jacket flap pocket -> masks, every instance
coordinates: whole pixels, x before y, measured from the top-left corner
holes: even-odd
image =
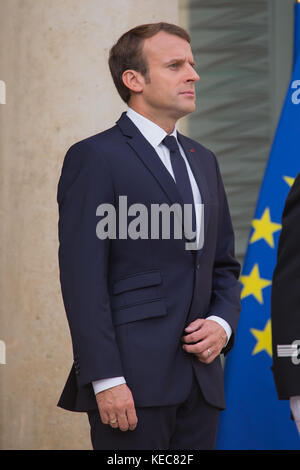
[[[114,325],[118,325],[122,324],[136,321],[148,318],[158,317],[165,316],[167,312],[166,306],[164,300],[159,299],[153,301],[124,308],[112,312],[113,316],[113,321]]]
[[[158,285],[161,283],[161,273],[158,271],[153,271],[151,272],[139,273],[124,279],[122,279],[114,283],[113,288],[113,294],[118,294],[127,291],[144,287]]]

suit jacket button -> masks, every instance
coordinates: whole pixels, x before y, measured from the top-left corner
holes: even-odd
[[[200,269],[200,265],[199,262],[196,266],[196,269],[199,270]]]

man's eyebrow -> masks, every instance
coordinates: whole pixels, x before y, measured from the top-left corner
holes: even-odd
[[[174,58],[172,59],[171,59],[165,62],[166,65],[169,64],[177,62],[177,63],[181,63],[185,62],[185,59],[181,58]],[[193,65],[194,67],[195,63],[192,59],[191,61],[188,62]]]

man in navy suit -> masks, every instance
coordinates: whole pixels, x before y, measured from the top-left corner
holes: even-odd
[[[73,345],[74,363],[58,405],[68,410],[88,412],[93,449],[213,449],[215,444],[219,411],[225,408],[221,352],[226,354],[232,347],[240,309],[239,264],[234,257],[234,237],[225,193],[216,158],[211,151],[177,131],[175,125],[178,119],[195,110],[195,83],[200,79],[195,70],[188,32],[177,26],[165,23],[140,25],[122,35],[110,51],[109,66],[116,88],[128,108],[112,128],[75,144],[67,151],[58,187],[59,219],[59,255],[61,287]],[[175,236],[175,228],[167,237],[160,226],[155,235],[145,236],[145,219],[151,225],[152,208],[167,207],[181,209],[189,208],[181,237]],[[115,208],[114,228],[107,222],[107,233],[103,235],[104,208]],[[137,207],[144,207],[143,217],[144,228],[136,222]],[[191,232],[195,233],[196,245],[188,249]],[[178,213],[175,209],[173,216],[174,228]],[[198,207],[204,207],[204,214],[198,211]]]

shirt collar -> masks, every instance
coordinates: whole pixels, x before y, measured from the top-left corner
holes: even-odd
[[[142,134],[153,147],[157,147],[167,135],[168,135],[166,131],[152,121],[133,110],[133,109],[128,106],[127,115],[133,122]],[[170,135],[175,137],[177,141],[177,131],[175,125],[174,129]]]

